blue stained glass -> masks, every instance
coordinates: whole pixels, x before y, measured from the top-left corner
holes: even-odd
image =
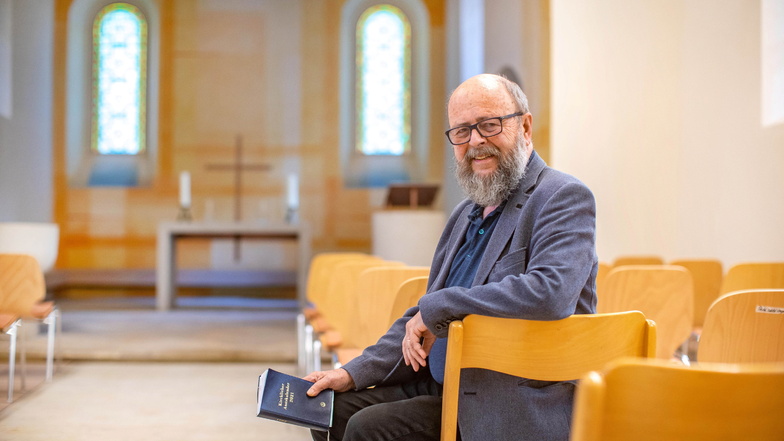
[[[357,131],[358,149],[363,153],[370,155],[401,155],[409,150],[411,130],[410,111],[410,24],[400,9],[390,5],[379,5],[367,9],[359,19],[357,27],[357,107],[358,111]]]
[[[115,3],[104,8],[96,17],[93,33],[94,59],[93,78],[94,86],[93,120],[93,149],[101,154],[137,154],[143,151],[145,146],[146,66],[147,33],[146,20],[137,8],[129,4]]]

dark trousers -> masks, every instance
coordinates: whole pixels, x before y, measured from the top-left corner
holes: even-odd
[[[428,374],[415,381],[399,385],[385,386],[357,391],[352,391],[335,394],[333,425],[330,431],[329,441],[386,441],[395,440],[418,441],[438,441],[440,437],[442,387]],[[315,441],[327,441],[327,432],[312,431],[312,436]]]

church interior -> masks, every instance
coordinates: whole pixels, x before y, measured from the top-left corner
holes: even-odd
[[[115,0],[0,0],[0,254],[3,254],[3,224],[55,225],[51,264],[42,266],[46,298],[59,306],[53,376],[48,378],[48,334],[44,322],[18,328],[27,350],[26,386],[19,371],[10,386],[9,337],[0,342],[0,393],[15,396],[0,406],[0,439],[309,440],[308,430],[255,417],[256,378],[267,366],[302,375],[316,363],[330,364],[331,352],[306,353],[301,317],[309,296],[314,257],[334,253],[371,255],[411,267],[428,267],[446,219],[464,196],[453,175],[454,155],[446,136],[448,94],[465,79],[480,73],[500,73],[523,87],[533,116],[533,145],[549,166],[577,177],[591,189],[596,200],[596,248],[599,260],[611,267],[625,257],[654,257],[659,265],[706,259],[720,265],[720,276],[744,263],[784,263],[784,238],[778,221],[784,214],[784,1],[773,0],[640,0],[123,0],[142,19],[138,149],[130,154],[101,153],[97,116],[99,107],[98,18]],[[364,150],[363,87],[374,46],[364,45],[358,26],[380,4],[404,16],[401,106],[406,133],[399,152],[377,154]],[[684,342],[680,355],[693,360],[695,349]],[[753,287],[784,289],[784,275],[773,275],[778,286]],[[44,237],[35,232],[33,239],[15,238],[27,245]]]

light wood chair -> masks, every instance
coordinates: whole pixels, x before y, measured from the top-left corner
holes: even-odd
[[[352,321],[356,319],[356,297],[358,293],[357,286],[360,274],[369,268],[404,266],[402,262],[379,260],[367,260],[342,262],[334,267],[328,282],[326,297],[319,308],[322,314],[320,320],[314,323],[314,328],[318,333],[317,337],[321,347],[330,352],[334,353],[338,347],[351,344],[350,338],[352,337],[348,331],[352,325]]]
[[[452,441],[456,439],[460,378],[460,370],[467,368],[482,368],[524,378],[547,381],[558,381],[579,379],[589,371],[603,368],[609,362],[622,356],[649,357],[654,356],[656,344],[656,325],[638,311],[608,314],[575,315],[557,321],[538,321],[469,315],[450,324],[447,350],[442,408],[442,441]]]
[[[671,261],[669,265],[681,266],[686,268],[691,273],[694,286],[694,310],[693,323],[694,331],[698,334],[704,323],[705,316],[711,304],[718,298],[723,278],[723,269],[721,261],[717,259],[680,259]]]
[[[576,393],[570,441],[646,441],[677,440],[700,441],[733,440],[776,441],[784,440],[784,392],[784,364],[744,365],[722,364],[701,364],[697,367],[678,365],[661,360],[624,359],[613,363],[601,372],[591,372],[581,379]]]
[[[50,381],[53,367],[54,337],[55,320],[51,317],[55,314],[55,306],[53,301],[44,301],[46,291],[43,274],[36,259],[30,255],[18,254],[0,254],[0,314],[27,319],[47,320],[49,328],[47,355],[47,379]],[[22,338],[21,353],[22,377],[22,389],[25,389],[26,367],[26,361],[24,343],[24,338]],[[9,386],[9,402],[12,398],[13,382]],[[9,332],[19,333],[12,324]],[[17,335],[12,335],[12,342],[16,339]]]
[[[627,255],[625,256],[619,256],[613,261],[612,266],[614,268],[621,266],[632,265],[663,265],[665,261],[661,257],[653,255]]]
[[[343,365],[360,354],[368,346],[375,344],[389,329],[387,323],[389,312],[393,305],[399,288],[401,284],[412,277],[425,276],[429,274],[430,268],[425,266],[384,266],[367,269],[360,274],[357,280],[354,315],[347,321],[345,330],[340,330],[342,344],[334,349],[337,367]]]
[[[656,322],[658,347],[656,357],[670,359],[689,337],[691,333],[693,320],[693,283],[689,271],[682,267],[662,265],[630,265],[615,268],[609,273],[604,284],[604,290],[598,298],[597,312],[604,313],[638,310],[644,313],[646,317]]]
[[[696,352],[706,313],[711,304],[718,298],[723,278],[723,265],[718,259],[679,259],[671,261],[670,265],[682,266],[690,271],[694,286],[694,312],[692,328],[692,333],[681,349],[682,353],[692,359],[696,357]]]
[[[714,302],[707,313],[698,349],[697,358],[699,362],[748,363],[771,362],[784,362],[784,289],[778,290],[759,290],[737,291],[723,296]]]
[[[393,303],[387,324],[387,328],[391,327],[397,319],[401,318],[408,309],[417,305],[420,298],[426,293],[427,285],[429,277],[425,276],[411,278],[407,280],[399,287]]]
[[[21,254],[30,256],[34,258],[42,275],[46,274],[54,268],[59,252],[60,229],[58,224],[49,222],[0,222],[0,254]],[[31,312],[22,315],[22,323],[28,320],[40,321],[47,325],[47,337],[46,380],[51,381],[53,377],[55,352],[56,334],[61,332],[60,312],[55,302],[51,300],[46,302],[39,302]],[[26,333],[22,333],[21,343],[22,355],[24,355],[25,339]],[[46,288],[44,283],[44,296],[46,296]]]
[[[612,269],[612,265],[608,263],[604,262],[599,262],[597,275],[596,282],[596,291],[598,296],[601,296],[601,294],[604,289],[604,285],[607,276]]]
[[[784,289],[784,262],[755,262],[751,263],[741,263],[730,267],[724,277],[720,292],[721,295],[740,290],[759,289]]]
[[[324,300],[331,272],[335,265],[345,261],[365,259],[378,259],[374,256],[359,252],[322,252],[315,255],[310,261],[306,283],[306,295],[307,303],[297,317],[298,349],[298,367],[301,375],[307,374],[316,364],[315,357],[319,355],[314,353],[316,345],[314,323],[325,325],[318,307]]]

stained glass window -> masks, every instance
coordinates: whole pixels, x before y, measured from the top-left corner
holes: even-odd
[[[134,155],[144,151],[146,142],[146,75],[147,53],[147,22],[140,10],[134,6],[126,3],[114,3],[103,8],[96,17],[93,26],[93,90],[92,149],[99,154],[115,154]]]
[[[399,8],[389,5],[376,5],[364,11],[358,20],[356,42],[357,114],[356,129],[357,149],[362,153],[370,155],[401,155],[410,150],[411,124],[411,29],[409,21],[405,15]]]

